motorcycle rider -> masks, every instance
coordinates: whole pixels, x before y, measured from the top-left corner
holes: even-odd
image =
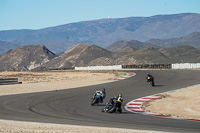
[[[102,90],[102,97],[104,100],[106,96],[106,92],[104,87]]]
[[[147,82],[151,82],[152,81],[154,87],[154,77],[148,73],[147,72],[147,77],[146,78]]]
[[[154,77],[148,73],[147,72],[147,77],[146,78],[147,82],[152,81],[154,82]]]
[[[123,101],[122,94],[119,94],[119,95],[113,98],[113,99],[117,100],[116,101],[115,105],[116,103],[116,105],[117,112],[118,110],[121,114],[122,110],[121,106]],[[116,111],[116,110],[114,111],[115,113]]]
[[[104,100],[106,95],[105,88],[103,88],[102,91],[99,90],[95,92],[94,96],[97,96],[97,98],[100,98],[100,102],[103,103],[103,98]]]

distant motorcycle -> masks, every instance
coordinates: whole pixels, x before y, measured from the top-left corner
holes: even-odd
[[[118,106],[117,103],[112,97],[106,104],[105,106],[102,110],[102,112],[113,113],[117,111],[120,113],[122,113],[122,110],[118,108],[119,104]]]
[[[147,80],[147,81],[151,86],[155,86],[154,78],[152,78],[148,77]]]

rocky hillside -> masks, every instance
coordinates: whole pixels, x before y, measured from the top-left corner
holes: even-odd
[[[39,69],[48,69],[65,68],[71,68],[77,66],[85,66],[89,64],[92,61],[99,58],[104,57],[110,57],[112,54],[113,53],[109,51],[98,46],[93,45],[77,44],[60,56],[41,66]]]
[[[160,63],[164,64],[171,63],[195,63],[200,62],[200,49],[195,48],[190,46],[180,46],[168,48],[160,48],[148,47],[137,49],[133,48],[128,45],[115,52],[110,51],[95,45],[77,44],[67,51],[61,55],[57,56],[46,48],[44,45],[31,45],[27,46],[19,47],[13,50],[10,50],[4,54],[0,55],[0,61],[1,65],[0,67],[0,71],[19,71],[38,70],[61,69],[70,69],[76,66],[86,66],[107,65],[124,65],[143,64]]]
[[[13,50],[10,50],[0,56],[0,71],[26,71],[31,70],[53,59],[56,55],[50,51],[43,45],[31,45],[27,46],[19,47]]]
[[[61,68],[59,69],[68,68],[72,68],[76,66],[86,66],[107,65],[126,65],[139,64],[164,63],[162,64],[171,63],[191,63],[200,62],[200,50],[196,48],[189,46],[179,46],[171,48],[155,48],[151,47],[139,49],[136,49],[128,46],[116,52],[112,52],[95,45],[90,45],[78,44],[73,47],[69,50],[68,50],[62,55],[44,64],[40,67],[36,68],[36,70],[50,69],[54,69]]]
[[[110,44],[117,41],[124,40],[131,40],[146,41],[152,38],[162,39],[175,38],[188,35],[193,32],[200,32],[200,14],[188,13],[183,14],[159,15],[148,17],[137,17],[119,18],[101,19],[99,20],[85,21],[74,23],[67,24],[53,27],[36,30],[18,30],[0,31],[0,41],[9,42],[13,42],[12,48],[16,48],[20,43],[20,46],[29,44],[27,45],[45,44],[49,49],[55,53],[62,52],[67,49],[71,48],[74,45],[79,43],[90,44],[94,44],[104,48]],[[1,49],[6,49],[2,51],[9,50],[5,44],[4,47],[2,45]]]
[[[160,64],[177,63],[196,63],[200,62],[200,49],[195,48],[190,46],[176,46],[178,47],[164,48],[157,48],[149,47],[136,50],[136,49],[129,47],[127,47],[117,52],[113,52],[118,56],[107,59],[106,60],[102,58],[91,61],[90,63],[91,65],[91,62],[96,62],[96,64],[100,62],[108,62],[109,59],[110,63],[109,65],[117,64],[122,65],[142,64],[149,64],[156,63]],[[126,49],[126,51],[123,50]],[[92,64],[95,65],[95,63]]]
[[[139,49],[147,47],[159,47],[156,45],[154,45],[150,43],[146,42],[142,42],[135,40],[128,41],[120,40],[122,41],[118,41],[114,43],[113,43],[106,48],[107,49],[111,51],[118,51],[122,49],[127,47],[131,47],[134,48]]]

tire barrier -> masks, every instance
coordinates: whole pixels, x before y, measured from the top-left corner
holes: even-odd
[[[3,79],[0,79],[0,85],[4,85],[17,84],[22,84],[22,82],[20,82],[19,83],[18,78],[7,78]]]
[[[122,69],[171,69],[172,67],[171,68],[172,64],[140,64],[138,65],[124,65],[123,64]]]

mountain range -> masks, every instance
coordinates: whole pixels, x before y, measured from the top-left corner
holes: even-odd
[[[190,46],[180,46],[168,48],[158,48],[148,47],[140,49],[136,49],[128,46],[123,48],[118,51],[113,52],[105,49],[95,45],[93,45],[77,44],[60,56],[55,58],[48,62],[35,69],[35,70],[39,70],[60,69],[69,69],[73,68],[77,66],[94,66],[101,65],[99,66],[105,65],[103,66],[110,65],[123,65],[144,64],[158,64],[183,63],[187,62],[188,63],[192,63],[199,62],[200,60],[200,49],[195,48]]]
[[[111,51],[117,51],[124,48],[128,46],[134,48],[139,49],[147,47],[152,47],[157,48],[162,47],[166,47],[166,48],[179,46],[186,45],[191,46],[196,48],[200,48],[200,32],[194,32],[186,36],[177,38],[163,39],[152,39],[145,41],[147,42],[143,42],[136,40],[127,41],[123,40],[119,41],[113,43],[106,48],[107,49]]]
[[[0,56],[0,61],[1,65],[0,67],[0,71],[21,71],[38,70],[61,69],[70,69],[76,66],[85,66],[108,65],[121,65],[144,64],[149,64],[156,63],[160,64],[175,63],[192,63],[200,61],[200,48],[199,50],[200,42],[200,32],[195,32],[186,36],[178,38],[166,39],[151,39],[145,42],[135,40],[127,41],[123,40],[110,44],[106,49],[96,45],[92,45],[78,44],[73,46],[68,50],[58,56],[49,50],[46,46],[42,45],[36,45],[20,46],[16,49],[10,50],[1,55]],[[7,42],[2,42],[5,44]],[[163,45],[166,47],[161,47]],[[9,46],[9,42],[7,45]]]
[[[92,45],[97,45],[104,48],[117,41],[124,40],[128,41],[133,40],[137,40],[141,42],[150,43],[154,45],[158,45],[159,44],[165,46],[174,46],[173,43],[168,44],[166,43],[161,43],[160,40],[172,38],[177,38],[188,35],[194,32],[200,32],[200,14],[190,13],[184,13],[182,14],[163,15],[159,15],[148,17],[139,17],[117,18],[101,19],[99,20],[85,21],[73,23],[52,27],[36,30],[14,30],[0,31],[0,50],[1,54],[10,49],[16,48],[20,46],[31,45],[35,45],[42,44],[49,48],[53,53],[58,53],[70,48],[76,44],[81,43]],[[151,39],[155,37],[157,39]],[[175,39],[174,41],[178,43]]]
[[[33,70],[37,71],[55,69],[71,69],[77,66],[94,66],[101,65],[99,66],[106,65],[122,65],[145,64],[153,64],[157,63],[157,64],[180,63],[193,63],[200,62],[200,49],[189,46],[179,46],[167,48],[161,48],[147,47],[139,49],[134,48],[129,46],[125,46],[117,51],[110,51],[95,45],[77,44],[70,49],[65,51],[66,52],[59,56],[56,55],[43,45],[37,45],[21,46],[15,49],[8,51],[0,56],[0,61],[1,65],[0,67],[0,71],[26,71]]]

